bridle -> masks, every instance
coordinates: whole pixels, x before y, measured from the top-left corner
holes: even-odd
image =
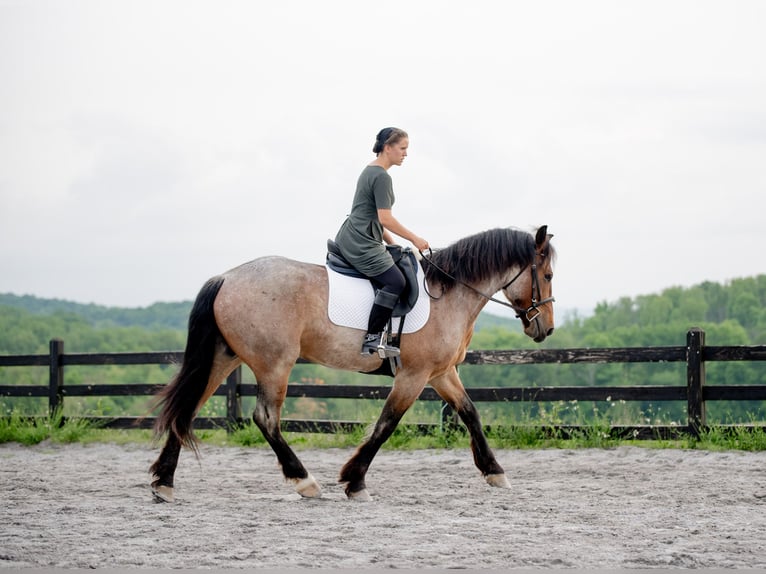
[[[447,277],[473,291],[489,301],[505,306],[514,310],[517,318],[523,319],[530,323],[538,319],[541,312],[539,308],[545,304],[555,302],[555,297],[541,298],[541,291],[537,271],[537,263],[528,264],[521,268],[516,275],[500,289],[504,291],[512,285],[522,275],[525,270],[529,268],[531,272],[531,286],[532,290],[531,299],[531,305],[527,308],[520,307],[511,303],[497,299],[456,278],[437,265],[420,250],[421,255],[426,262]],[[431,299],[438,299],[429,292],[424,278],[423,282],[425,290]],[[539,255],[535,253],[535,259]]]
[[[541,298],[541,292],[536,263],[532,263],[530,267],[531,271],[532,292],[531,299],[531,305],[526,309],[521,308],[511,304],[506,304],[516,311],[518,318],[521,318],[521,313],[524,313],[526,321],[530,323],[538,318],[541,312],[538,308],[548,303],[556,302],[553,296],[545,298]],[[519,277],[526,267],[521,269],[517,275],[502,287],[503,292],[506,289]],[[492,300],[501,303],[505,302],[492,298]],[[535,314],[530,316],[531,312]]]

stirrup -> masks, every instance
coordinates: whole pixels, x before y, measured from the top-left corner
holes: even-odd
[[[400,353],[400,348],[387,344],[387,337],[385,332],[377,335],[368,333],[365,337],[362,348],[361,354],[365,355],[372,354],[376,354],[382,359],[399,357]]]

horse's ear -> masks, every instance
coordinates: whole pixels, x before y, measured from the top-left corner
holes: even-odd
[[[547,225],[543,225],[537,230],[536,237],[536,244],[538,247],[542,246],[544,242],[552,236],[548,236],[547,231]]]

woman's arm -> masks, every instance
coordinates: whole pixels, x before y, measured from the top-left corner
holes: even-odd
[[[386,238],[387,232],[393,233],[411,242],[419,251],[425,251],[430,247],[427,241],[409,230],[394,217],[391,209],[378,209],[377,212],[379,220],[385,229],[384,234],[384,241],[391,244],[390,237]]]

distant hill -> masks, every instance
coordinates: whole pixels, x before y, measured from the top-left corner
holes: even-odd
[[[119,327],[139,327],[151,330],[171,329],[178,330],[186,330],[188,317],[193,302],[189,301],[171,303],[156,303],[150,306],[142,308],[133,308],[111,307],[92,304],[84,304],[58,299],[45,299],[27,295],[22,296],[7,294],[0,294],[0,305],[24,310],[35,315],[73,314],[85,320],[93,326],[98,328]]]

